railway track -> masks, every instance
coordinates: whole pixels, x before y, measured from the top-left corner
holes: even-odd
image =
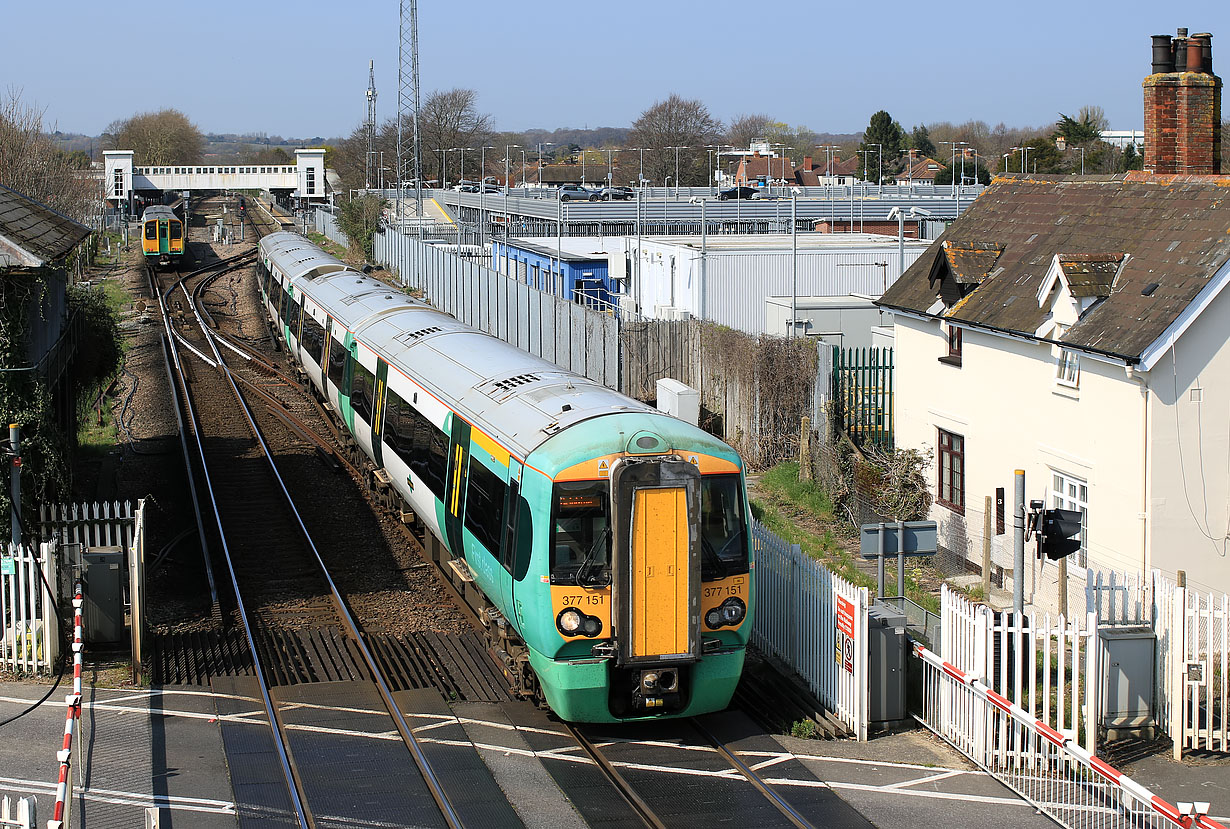
[[[415,737],[386,674],[389,653],[379,660],[334,582],[274,462],[272,450],[218,343],[197,307],[203,284],[246,262],[250,253],[212,264],[157,289],[186,441],[193,450],[195,489],[204,536],[220,561],[234,594],[233,616],[243,631],[262,704],[272,726],[273,748],[286,783],[287,803],[275,795],[261,815],[278,814],[282,823],[310,826],[337,824],[338,818],[371,819],[370,803],[361,814],[337,815],[338,793],[321,783],[336,755],[309,749],[287,731],[288,719],[302,729],[301,717],[288,714],[305,704],[303,693],[289,706],[282,682],[319,678],[325,655],[345,654],[329,668],[361,683],[369,702],[373,687],[389,724],[383,729],[399,735],[418,775],[418,786],[404,789],[405,769],[391,774],[385,757],[381,768],[370,768],[370,778],[391,777],[403,779],[389,804],[398,815],[418,811],[417,821],[426,825],[463,826],[465,822]],[[333,629],[342,632],[343,646],[315,651],[286,646],[285,631],[296,629]],[[422,814],[421,800],[434,801],[436,814]],[[497,825],[518,825],[510,810]],[[200,280],[190,293],[188,283]]]

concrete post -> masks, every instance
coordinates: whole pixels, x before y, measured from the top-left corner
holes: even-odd
[[[991,562],[992,507],[993,503],[992,496],[985,496],[984,505],[983,537],[982,552],[982,587],[984,598],[989,598],[991,589],[991,580],[990,576]]]
[[[12,456],[10,463],[11,524],[11,542],[14,548],[20,548],[21,541],[20,518],[21,499],[20,480],[20,470],[21,466],[20,453],[20,425],[12,422],[9,426],[9,437]]]
[[[1025,491],[1025,470],[1017,469],[1014,474],[1014,521],[1013,608],[1015,616],[1019,619],[1023,615],[1025,558],[1024,553]]]

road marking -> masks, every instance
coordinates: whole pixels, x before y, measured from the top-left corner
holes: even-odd
[[[886,789],[902,789],[907,787],[953,777],[963,772],[953,770],[917,779],[903,781],[885,786]]]
[[[74,795],[91,801],[144,808],[156,806],[181,811],[234,815],[237,811],[233,801],[191,797],[174,797],[89,787],[75,790]],[[31,794],[54,795],[57,787],[55,783],[17,778],[0,777],[0,783],[13,790]]]

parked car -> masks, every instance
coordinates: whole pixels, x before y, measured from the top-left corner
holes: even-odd
[[[761,198],[760,192],[755,188],[747,186],[738,186],[732,188],[726,189],[719,192],[719,199],[723,201],[733,199],[740,199],[744,200],[757,199]]]
[[[635,194],[632,188],[624,186],[603,187],[599,192],[600,198],[604,200],[630,200],[634,198]]]
[[[558,197],[560,201],[580,200],[585,201],[598,201],[601,197],[599,192],[590,190],[579,185],[564,184],[558,190]]]
[[[503,190],[499,185],[487,184],[483,185],[482,192],[485,194],[494,194],[498,195],[503,193]]]

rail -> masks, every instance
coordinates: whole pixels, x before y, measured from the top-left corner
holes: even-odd
[[[182,365],[175,342],[183,340],[173,331],[165,300],[176,287],[182,290],[196,319],[199,331],[204,334],[213,359],[199,355],[221,372],[267,462],[274,479],[328,588],[340,620],[367,666],[385,706],[448,825],[459,828],[462,823],[440,780],[426,758],[418,741],[393,698],[391,688],[331,576],[273,460],[273,452],[269,447],[218,346],[217,339],[200,315],[196,298],[188,294],[184,277],[159,297],[163,317],[176,366],[182,377]],[[266,712],[274,732],[279,758],[299,824],[305,827],[315,825],[302,797],[302,782],[292,764],[284,735],[276,725],[279,721],[269,690],[270,684],[260,660],[252,625],[243,601],[237,573],[231,557],[198,430],[195,436],[205,488],[219,531],[221,551],[226,563],[245,635],[253,657],[253,666]],[[184,402],[189,408],[189,418],[196,421],[188,396]]]
[[[1060,733],[988,687],[981,679],[956,667],[918,643],[913,650],[923,666],[923,711],[919,721],[1062,826],[1147,829],[1226,829],[1207,815],[1209,803],[1172,805],[1077,744],[1071,736]]]

